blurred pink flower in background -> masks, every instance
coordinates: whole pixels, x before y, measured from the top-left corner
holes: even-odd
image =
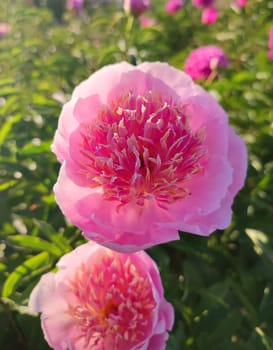
[[[0,39],[4,38],[11,30],[11,26],[9,24],[5,23],[0,23]]]
[[[142,14],[139,18],[140,26],[143,28],[147,27],[152,26],[158,25],[158,23],[154,18],[143,15]]]
[[[126,13],[131,13],[136,16],[138,16],[140,15],[151,7],[151,5],[150,0],[124,0],[123,7]]]
[[[226,68],[229,62],[228,59],[223,51],[220,47],[213,45],[209,45],[207,46],[203,46],[196,49],[192,51],[188,57],[185,62],[184,67],[185,72],[189,74],[194,80],[206,79],[210,76],[213,71],[217,72],[218,68]]]
[[[202,12],[201,20],[203,24],[211,24],[217,21],[218,17],[218,12],[216,8],[212,7],[207,7],[209,8],[205,8]]]
[[[268,56],[272,61],[273,59],[273,25],[269,30],[269,43],[268,41],[269,51]]]
[[[202,8],[208,7],[214,4],[215,0],[192,0],[192,3],[195,7]]]
[[[237,0],[237,5],[240,7],[245,7],[247,3],[247,0]]]
[[[243,142],[228,125],[227,115],[210,94],[194,83],[188,75],[164,63],[144,63],[136,67],[124,62],[107,66],[96,72],[74,90],[71,100],[64,105],[60,117],[52,148],[62,164],[57,182],[54,187],[56,200],[64,214],[73,223],[83,230],[84,236],[113,249],[126,252],[140,250],[164,242],[179,239],[178,230],[204,235],[208,235],[218,228],[224,229],[230,224],[232,199],[243,185],[246,173],[246,150]],[[217,55],[221,64],[226,61]],[[195,60],[197,67],[203,64]],[[205,56],[205,62],[211,61]]]
[[[183,8],[184,2],[183,0],[168,0],[165,6],[165,8],[166,12],[170,14],[174,14],[175,13],[181,9],[182,6]]]
[[[273,50],[273,26],[271,26],[271,28],[269,30],[269,40],[268,44],[270,49]]]
[[[68,8],[78,10],[82,8],[84,4],[84,0],[68,0],[67,6]]]
[[[172,305],[165,300],[162,284],[157,266],[151,258],[143,250],[133,254],[121,254],[110,250],[94,243],[88,243],[78,247],[73,251],[63,256],[58,263],[58,271],[54,273],[48,273],[43,276],[30,295],[29,307],[32,312],[40,312],[43,332],[48,343],[55,350],[77,349],[118,350],[136,349],[141,350],[161,350],[165,349],[168,333],[172,328],[174,320],[174,313]]]

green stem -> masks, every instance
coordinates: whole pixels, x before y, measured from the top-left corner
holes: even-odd
[[[127,22],[125,26],[125,50],[126,58],[130,61],[131,61],[130,56],[128,52],[132,43],[133,39],[134,28],[135,24],[135,16],[129,14],[128,17]]]

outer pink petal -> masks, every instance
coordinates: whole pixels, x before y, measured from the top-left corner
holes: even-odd
[[[66,300],[59,294],[55,280],[56,274],[52,273],[48,273],[43,275],[40,281],[33,290],[30,296],[29,305],[29,310],[42,313],[41,320],[45,338],[49,344],[56,350],[67,350],[66,338],[67,340],[71,331],[72,324],[67,312],[67,305]]]
[[[228,133],[229,140],[228,145],[228,157],[232,170],[232,181],[228,187],[225,195],[222,199],[218,208],[204,217],[198,213],[189,218],[186,222],[187,225],[192,225],[192,227],[185,226],[184,229],[182,225],[180,230],[188,231],[202,235],[205,235],[217,229],[224,229],[230,225],[232,214],[231,206],[235,196],[239,190],[243,187],[246,175],[247,163],[247,152],[245,144],[241,138],[235,133],[233,129],[229,128]]]
[[[221,200],[221,205],[218,209],[207,215],[206,214],[205,221],[202,216],[194,215],[188,220],[187,224],[196,228],[194,232],[192,227],[190,230],[183,230],[186,232],[191,232],[196,233],[200,235],[206,236],[211,233],[218,229],[225,229],[230,225],[232,217],[232,212],[231,207],[233,199],[227,194],[227,196]],[[195,224],[198,223],[198,225]]]
[[[181,206],[186,214],[189,210],[187,209],[192,208],[192,212],[196,212],[202,215],[206,215],[215,210],[219,208],[221,201],[225,196],[228,188],[232,181],[232,169],[229,163],[225,157],[215,156],[210,159],[207,164],[202,175],[197,177],[193,178],[189,186],[189,188],[191,195],[183,201]],[[191,217],[191,213],[185,216]]]
[[[210,215],[221,208],[223,199],[226,197],[228,189],[232,180],[232,169],[226,159],[215,157],[206,168],[205,172],[203,175],[192,181],[190,190],[194,193],[179,204],[181,205],[174,204],[168,209],[173,218],[170,223],[166,223],[166,227],[175,227],[179,230],[204,235],[208,235],[213,232],[216,228],[220,228],[229,221],[230,223],[230,211],[223,213],[224,217],[220,216],[213,222],[209,220]]]
[[[74,117],[76,118],[79,123],[83,123],[88,125],[92,123],[92,121],[96,118],[98,113],[101,109],[102,108],[102,104],[98,95],[92,95],[85,98],[79,98],[75,104],[75,106],[73,112]]]
[[[68,346],[71,342],[71,335],[73,332],[73,323],[67,314],[66,310],[60,308],[60,304],[64,303],[63,297],[56,300],[55,304],[51,304],[53,309],[52,312],[46,312],[42,313],[41,317],[42,327],[46,340],[51,347],[55,350],[67,350]],[[70,346],[69,349],[73,349]]]
[[[185,100],[185,108],[186,112],[189,116],[189,124],[192,131],[196,131],[200,129],[205,127],[205,132],[207,131],[206,127],[211,127],[211,122],[215,122],[220,126],[228,127],[228,118],[226,113],[223,109],[211,95],[200,87],[197,95],[188,96]],[[218,139],[216,134],[213,139],[215,138]],[[196,84],[197,89],[199,87]],[[214,152],[218,150],[214,150]]]
[[[229,128],[229,143],[228,158],[232,166],[233,170],[233,181],[229,189],[229,195],[234,196],[243,186],[245,181],[247,168],[247,151],[246,146],[242,138],[237,135],[233,129]]]
[[[32,292],[30,296],[28,307],[31,312],[42,312],[47,302],[51,300],[50,296],[52,296],[56,291],[55,278],[55,274],[53,273],[48,273],[44,275],[43,275],[40,280],[39,282],[32,291]]]
[[[56,275],[56,284],[62,283],[75,274],[76,271],[82,263],[88,261],[86,260],[91,259],[90,262],[91,264],[92,257],[97,256],[96,253],[103,249],[105,249],[98,245],[90,241],[85,244],[81,245],[69,253],[62,256],[57,264],[58,269],[58,273]]]
[[[107,103],[107,98],[109,93],[112,89],[117,83],[120,79],[121,75],[135,68],[135,67],[126,62],[120,62],[122,63],[111,65],[105,66],[91,75],[88,79],[80,83],[75,89],[71,97],[78,97],[85,98],[94,95],[98,95],[103,103]]]
[[[165,321],[165,330],[166,328],[169,332],[173,327],[174,323],[174,309],[172,305],[164,299],[163,298],[160,309],[161,311],[161,317],[163,317]]]
[[[168,86],[175,92],[181,96],[184,91],[186,94],[186,90],[191,90],[194,86],[192,79],[188,75],[181,71],[171,66],[166,63],[156,62],[146,62],[137,66],[138,69],[146,73],[150,74],[154,77],[164,82]]]
[[[108,104],[120,97],[123,93],[126,94],[130,91],[137,95],[141,95],[145,96],[149,91],[155,92],[167,98],[170,97],[174,97],[177,99],[176,91],[170,88],[163,80],[158,77],[156,77],[149,73],[143,72],[140,66],[135,67],[133,71],[126,72],[120,77],[120,81],[116,82],[116,84],[108,96]]]
[[[145,251],[139,251],[134,254],[139,262],[143,265],[143,267],[150,276],[152,285],[156,288],[156,291],[160,300],[160,302],[163,297],[164,292],[160,276],[160,274],[158,268],[156,264]]]
[[[166,348],[166,343],[168,339],[169,336],[167,332],[163,332],[165,333],[156,334],[152,337],[150,338],[149,343],[147,349],[148,350],[165,350]]]
[[[76,129],[79,124],[74,117],[73,114],[74,105],[76,101],[72,99],[63,106],[62,111],[60,115],[58,123],[58,127],[55,133],[53,143],[51,147],[52,150],[56,155],[59,161],[62,162],[69,157],[69,142],[70,134]]]
[[[64,163],[61,167],[57,182],[54,187],[56,200],[64,214],[71,220],[71,222],[83,230],[85,236],[89,239],[95,238],[99,243],[116,250],[125,252],[136,251],[168,240],[174,240],[179,238],[177,231],[174,229],[162,228],[162,223],[169,221],[168,212],[158,207],[153,200],[147,201],[146,206],[142,208],[132,204],[128,204],[118,208],[120,203],[115,201],[104,201],[102,192],[98,189],[93,189],[77,186],[67,175]],[[146,238],[149,234],[149,239]]]

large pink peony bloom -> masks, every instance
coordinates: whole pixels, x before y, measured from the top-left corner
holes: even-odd
[[[210,6],[214,4],[215,0],[192,0],[192,4],[196,7],[200,8],[204,8]]]
[[[201,20],[203,24],[211,24],[216,22],[218,18],[218,12],[216,8],[212,7],[207,7],[209,8],[206,8],[202,11]]]
[[[115,252],[94,243],[87,243],[62,257],[57,265],[59,269],[56,273],[48,273],[42,277],[40,281],[31,294],[29,304],[30,311],[41,312],[41,318],[43,331],[48,344],[55,350],[79,349],[106,350],[161,350],[165,349],[168,332],[173,327],[174,315],[173,307],[164,298],[162,284],[157,266],[149,256],[143,251],[131,254],[123,254]]]
[[[213,45],[209,45],[207,46],[202,46],[192,51],[186,60],[184,66],[185,72],[189,74],[193,80],[206,79],[210,76],[213,71],[217,72],[218,68],[226,68],[229,62],[228,59],[223,51],[220,47]]]
[[[150,0],[124,0],[123,6],[125,11],[129,13],[131,13],[136,16],[138,16],[140,15],[151,7],[151,5]]]
[[[62,164],[57,182],[54,188],[57,202],[65,215],[76,225],[83,230],[86,237],[113,249],[126,252],[139,250],[164,242],[179,239],[178,230],[204,235],[208,235],[216,229],[224,229],[230,224],[232,199],[243,185],[246,173],[246,148],[240,137],[229,127],[227,115],[210,94],[194,83],[188,75],[164,63],[144,63],[136,67],[125,62],[105,67],[96,72],[74,90],[71,100],[63,106],[52,148]]]
[[[165,6],[165,8],[166,12],[170,14],[174,14],[182,8],[184,4],[184,0],[168,0]]]

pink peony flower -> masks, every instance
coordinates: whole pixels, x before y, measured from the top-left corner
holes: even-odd
[[[165,9],[167,13],[172,14],[173,14],[180,10],[181,6],[182,8],[184,4],[184,1],[182,0],[168,0],[165,6]]]
[[[203,46],[196,49],[192,51],[186,60],[184,66],[185,72],[189,74],[194,80],[207,79],[211,75],[212,71],[217,71],[218,68],[225,68],[229,63],[227,58],[223,51],[220,47],[212,45]]]
[[[164,242],[179,239],[178,230],[204,235],[208,235],[217,229],[224,229],[230,224],[232,199],[243,185],[246,173],[246,150],[243,142],[228,125],[227,115],[210,94],[194,83],[188,75],[164,63],[144,63],[136,67],[125,62],[105,67],[96,72],[74,90],[71,100],[64,105],[59,121],[52,148],[62,164],[57,182],[54,188],[57,203],[69,220],[83,230],[86,237],[113,249],[126,252],[139,250]]]
[[[268,54],[269,59],[272,60],[273,60],[273,50],[270,50]]]
[[[212,7],[207,7],[209,8],[205,8],[202,12],[201,20],[203,24],[211,24],[217,21],[218,17],[218,12],[216,8]]]
[[[5,23],[0,23],[0,39],[4,38],[11,30],[11,26],[9,24]]]
[[[237,5],[240,7],[245,7],[247,3],[247,0],[237,0]]]
[[[147,10],[151,7],[150,0],[124,0],[123,6],[126,13],[131,13],[136,16],[138,16]]]
[[[212,4],[216,1],[214,0],[192,0],[192,4],[196,7],[201,8],[210,7],[208,6],[214,5]]]
[[[68,0],[67,7],[71,9],[80,10],[84,5],[84,0]]]
[[[157,266],[151,258],[143,251],[131,254],[121,254],[90,242],[79,247],[62,257],[57,265],[59,269],[56,273],[46,273],[30,294],[29,307],[32,312],[40,312],[43,331],[47,342],[55,350],[79,349],[110,350],[127,350],[131,349],[146,350],[164,350],[168,336],[168,332],[172,328],[174,320],[174,313],[172,305],[165,300],[162,284]]]
[[[139,22],[141,27],[143,28],[151,26],[155,26],[158,25],[158,22],[153,18],[146,16],[143,15],[139,17]]]

